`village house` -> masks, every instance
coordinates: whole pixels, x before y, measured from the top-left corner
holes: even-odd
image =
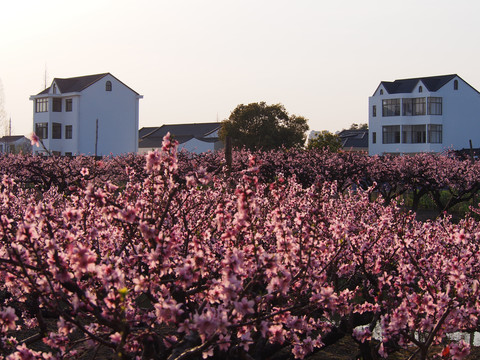
[[[161,149],[163,138],[169,132],[178,143],[178,152],[183,150],[194,153],[201,153],[218,150],[225,146],[218,136],[218,132],[221,126],[220,122],[210,122],[208,123],[167,124],[159,127],[145,127],[139,130],[139,153],[143,154],[155,149]]]
[[[475,147],[480,146],[480,93],[456,74],[396,80],[392,82],[382,81],[369,99],[369,155],[394,154],[412,154],[422,152],[440,152],[468,148],[470,139]]]
[[[0,153],[5,154],[30,154],[32,151],[31,141],[23,135],[6,135],[0,138]]]
[[[45,154],[49,152],[53,155],[95,155],[100,156],[133,153],[138,152],[139,100],[143,97],[109,73],[68,78],[54,78],[50,87],[29,98],[33,101],[33,123],[34,131],[41,140],[48,152],[41,148],[34,147],[34,154]]]

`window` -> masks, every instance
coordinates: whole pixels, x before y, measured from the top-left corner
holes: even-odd
[[[386,117],[389,116],[399,116],[400,114],[400,99],[386,99],[382,101],[382,116]]]
[[[375,117],[376,117],[376,105],[373,105],[372,112],[372,116]]]
[[[382,143],[385,144],[400,143],[400,125],[394,125],[392,126],[383,126],[382,131]]]
[[[402,143],[425,143],[426,141],[426,125],[403,125],[402,128]]]
[[[428,142],[431,143],[442,143],[442,125],[434,124],[429,124],[428,127]]]
[[[426,99],[424,98],[414,98],[413,101],[413,115],[425,115],[426,113],[425,109],[426,107]]]
[[[48,98],[43,98],[41,99],[36,99],[35,104],[36,102],[36,107],[35,111],[38,113],[43,112],[47,112],[48,110]]]
[[[405,98],[403,99],[402,100],[402,116],[406,116],[425,115],[426,113],[425,108],[426,110],[426,98]]]
[[[61,152],[59,151],[52,151],[52,155],[55,156],[61,156]]]
[[[65,156],[70,157],[74,156],[73,155],[72,152],[65,152]]]
[[[60,98],[53,98],[52,101],[52,111],[55,112],[61,112],[62,110],[62,99]]]
[[[429,97],[428,100],[428,115],[442,115],[442,98],[440,97]]]
[[[107,91],[112,91],[112,85],[111,81],[107,81],[105,85],[106,92]]]
[[[35,132],[37,136],[41,139],[47,139],[48,137],[48,123],[36,123],[35,126]]]
[[[402,107],[403,107],[402,111],[402,115],[405,116],[412,116],[413,114],[413,98],[406,98],[402,99]]]
[[[418,91],[420,93],[424,92],[423,91],[423,87],[421,86],[419,86]]]
[[[66,125],[65,128],[65,139],[72,139],[72,125]]]
[[[65,108],[66,112],[70,112],[72,111],[73,103],[72,99],[66,99],[65,102]]]
[[[52,93],[55,94],[57,93],[56,89],[56,85],[54,82],[53,87]]]
[[[376,132],[373,132],[372,135],[372,143],[375,144],[376,142]]]
[[[54,123],[56,122],[52,123],[52,139],[61,139],[61,124],[59,123]]]
[[[458,90],[458,80],[454,80],[454,90]]]
[[[383,95],[384,94],[383,89],[380,89],[380,95]]]

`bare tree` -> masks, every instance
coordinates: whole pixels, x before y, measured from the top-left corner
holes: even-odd
[[[4,136],[9,135],[9,121],[6,110],[5,109],[5,97],[3,89],[3,84],[0,78],[0,136]]]

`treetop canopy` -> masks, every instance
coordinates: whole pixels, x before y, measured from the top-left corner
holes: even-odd
[[[282,104],[267,105],[264,101],[259,103],[241,104],[236,107],[231,113],[229,118],[223,121],[219,136],[224,141],[228,135],[232,140],[232,144],[237,147],[245,147],[252,150],[257,149],[267,150],[282,147],[290,148],[293,147],[302,147],[306,139],[306,133],[309,129],[306,118],[294,115],[289,115],[285,108]]]

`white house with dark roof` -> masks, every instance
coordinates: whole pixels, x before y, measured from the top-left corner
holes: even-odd
[[[138,152],[139,100],[143,97],[109,73],[69,78],[56,78],[52,80],[51,86],[39,93],[30,97],[33,102],[33,123],[34,131],[42,140],[47,150],[54,155],[96,155],[100,156],[133,153]],[[34,148],[34,153],[40,154],[46,152],[40,148]]]
[[[221,122],[210,122],[207,123],[168,124],[157,127],[145,127],[139,130],[139,148],[138,152],[142,154],[152,150],[161,148],[163,137],[169,132],[178,143],[178,152],[183,150],[194,153],[201,153],[218,150],[224,147],[223,143],[218,136],[218,132],[221,126]]]
[[[423,152],[440,152],[450,149],[459,149],[468,148],[471,139],[474,147],[480,147],[480,93],[456,74],[396,80],[392,82],[382,81],[369,100],[369,155],[390,153],[395,154],[409,154]]]
[[[26,154],[30,154],[32,151],[31,141],[23,135],[6,135],[0,138],[0,153],[4,154],[8,154],[12,153],[17,154],[21,153]]]

